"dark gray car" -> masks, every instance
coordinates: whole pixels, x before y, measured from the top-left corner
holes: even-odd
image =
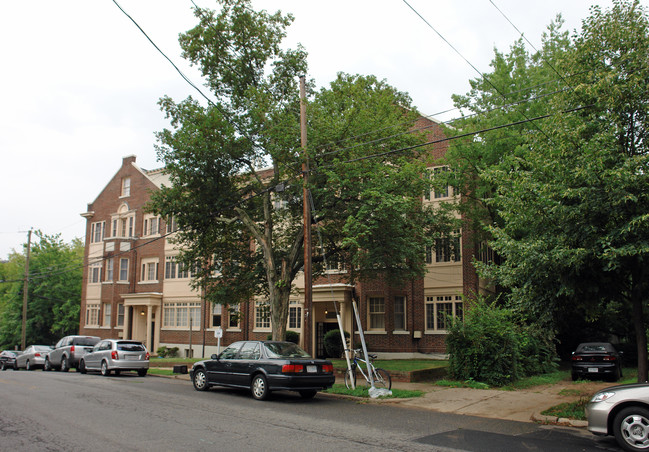
[[[80,360],[87,352],[91,351],[96,344],[100,341],[100,337],[90,336],[71,335],[63,338],[57,343],[52,351],[46,355],[43,369],[46,371],[56,369],[66,373],[70,368],[78,368]]]

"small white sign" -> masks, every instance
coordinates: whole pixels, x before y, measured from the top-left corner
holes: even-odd
[[[223,332],[222,328],[216,328],[214,332],[215,338],[219,338],[219,339],[223,337]]]

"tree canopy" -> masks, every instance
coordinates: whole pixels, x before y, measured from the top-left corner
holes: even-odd
[[[490,236],[490,243],[503,259],[501,264],[482,266],[483,273],[508,291],[508,300],[532,320],[553,329],[560,318],[572,315],[596,320],[612,305],[628,306],[619,313],[635,323],[639,365],[639,381],[647,380],[646,313],[644,307],[649,299],[647,272],[649,261],[649,221],[647,125],[649,102],[649,25],[646,12],[639,2],[616,0],[608,11],[595,6],[569,44],[562,38],[559,45],[546,39],[543,49],[552,49],[553,59],[526,58],[552,69],[561,89],[542,101],[542,108],[549,116],[531,127],[526,120],[522,132],[510,127],[505,140],[518,140],[507,150],[498,153],[497,137],[486,133],[468,147],[481,147],[486,155],[498,157],[482,166],[482,157],[468,156],[467,162],[477,162],[474,181],[488,196],[478,196],[486,211],[496,213],[478,219]],[[515,78],[521,73],[498,61],[494,67]],[[519,81],[521,86],[536,87],[539,79],[522,76]],[[472,99],[487,99],[486,89],[472,92]]]
[[[268,301],[274,340],[285,337],[289,298],[296,276],[303,266],[302,179],[301,169],[299,76],[307,73],[306,52],[300,47],[292,51],[279,47],[292,16],[253,10],[249,1],[222,0],[218,11],[195,9],[200,24],[180,37],[184,57],[200,67],[213,98],[206,106],[191,98],[178,103],[167,97],[159,101],[173,128],[158,133],[157,152],[173,183],[154,194],[149,208],[165,216],[176,218],[179,228],[175,239],[181,247],[181,261],[199,268],[193,284],[204,289],[209,302],[235,305],[253,297]],[[314,81],[307,82],[308,153],[311,169],[309,184],[315,223],[329,260],[349,262],[355,277],[370,277],[379,273],[398,279],[423,273],[423,248],[432,227],[432,214],[420,209],[419,196],[426,187],[423,159],[413,159],[413,150],[375,155],[387,150],[398,150],[423,141],[421,134],[408,133],[416,116],[408,96],[373,76],[339,74],[329,87],[316,90]],[[323,254],[315,253],[314,272],[322,269]]]
[[[63,242],[58,235],[47,235],[37,230],[34,235],[40,240],[32,246],[29,265],[29,285],[26,327],[26,344],[43,344],[47,345],[55,343],[60,337],[78,332],[79,326],[81,288],[83,269],[83,244],[77,238],[68,244]],[[8,282],[0,285],[0,346],[8,348],[12,348],[21,344],[23,297],[23,282],[25,263],[25,254],[14,253],[9,256],[8,262],[0,264],[3,279]]]

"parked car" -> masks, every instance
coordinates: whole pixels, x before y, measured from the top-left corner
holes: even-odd
[[[89,371],[99,371],[102,375],[107,376],[114,372],[117,376],[122,371],[137,371],[138,375],[142,377],[147,374],[149,366],[149,353],[146,348],[141,342],[129,340],[106,339],[108,340],[102,340],[95,345],[91,351],[87,353],[81,358],[78,369],[81,373],[85,373]]]
[[[595,394],[587,405],[585,410],[588,421],[588,430],[597,435],[612,435],[623,449],[629,451],[645,451],[649,449],[649,383],[633,384],[615,386],[603,389]]]
[[[16,357],[23,352],[22,351],[12,350],[5,350],[0,353],[0,369],[3,371],[9,368],[17,370],[16,363]]]
[[[43,368],[45,360],[45,356],[52,348],[46,345],[31,345],[26,348],[24,352],[16,357],[16,369],[24,368],[27,370],[33,370],[37,368]]]
[[[190,372],[190,377],[196,390],[204,391],[215,385],[238,388],[249,388],[254,398],[260,400],[266,399],[271,391],[282,390],[297,391],[304,398],[313,398],[318,391],[331,387],[335,379],[332,362],[326,360],[313,358],[298,346],[290,342],[258,341],[240,341],[230,345],[218,355],[212,355],[211,359],[196,362]]]
[[[86,336],[73,335],[65,337],[58,341],[53,350],[45,356],[44,371],[55,369],[66,372],[71,368],[77,369],[81,358],[88,352],[92,350],[94,346],[100,341],[100,338],[95,336]]]
[[[571,359],[571,375],[573,380],[596,377],[599,378],[605,378],[611,381],[618,381],[622,375],[622,354],[617,351],[612,344],[601,342],[581,343],[572,354]]]

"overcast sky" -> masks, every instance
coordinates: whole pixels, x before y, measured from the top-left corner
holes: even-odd
[[[168,126],[156,103],[165,94],[179,101],[196,93],[111,0],[32,0],[27,8],[21,1],[0,1],[0,39],[2,51],[0,129],[1,176],[0,181],[0,260],[26,243],[28,228],[40,229],[48,234],[61,233],[65,241],[85,235],[85,220],[80,216],[121,166],[122,157],[135,154],[139,165],[147,170],[160,167],[154,149],[154,133]],[[322,1],[287,0],[255,0],[254,7],[293,13],[295,19],[285,43],[290,48],[300,41],[309,53],[310,75],[320,87],[328,85],[339,71],[356,74],[373,74],[409,94],[421,112],[447,120],[451,116],[436,114],[452,108],[451,94],[468,92],[468,81],[479,75],[408,6],[413,8],[475,67],[488,73],[494,47],[505,52],[520,35],[495,7],[494,3],[538,49],[543,31],[557,13],[562,13],[568,30],[579,29],[592,4],[610,7],[610,0],[597,2],[582,0],[452,0],[370,0]],[[196,25],[191,0],[117,0],[120,5],[196,85],[203,84],[197,72],[182,60],[176,37]],[[201,7],[217,8],[213,1],[193,0]]]

